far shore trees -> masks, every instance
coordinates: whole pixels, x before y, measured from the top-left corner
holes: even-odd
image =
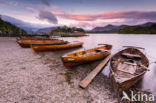
[[[72,27],[72,28],[65,26],[61,27],[58,27],[55,29],[51,31],[51,34],[60,36],[61,35],[69,35],[73,34],[74,35],[82,33],[81,34],[83,33],[84,35],[85,32],[86,31],[81,28]]]

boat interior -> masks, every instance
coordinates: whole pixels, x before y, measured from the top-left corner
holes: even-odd
[[[69,54],[66,56],[73,56],[71,57],[76,56],[85,56],[94,55],[98,53],[110,52],[109,51],[111,50],[112,46],[110,45],[106,45],[96,48],[86,50],[74,53]]]
[[[124,80],[126,80],[134,77],[140,74],[141,74],[147,70],[148,62],[147,58],[138,50],[133,48],[130,48],[126,49],[122,51],[115,55],[112,59],[112,69],[115,74],[113,75],[115,75],[117,79]]]
[[[58,40],[54,39],[48,40],[44,39],[46,40],[19,40],[19,42],[28,43],[32,43],[39,44],[44,43],[45,45],[45,43],[58,42],[63,42],[63,40]]]

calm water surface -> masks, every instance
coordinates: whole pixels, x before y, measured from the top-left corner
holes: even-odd
[[[89,34],[89,36],[81,37],[72,37],[62,38],[63,40],[74,41],[80,41],[84,42],[83,48],[79,49],[79,50],[83,50],[93,48],[98,46],[98,44],[109,44],[113,45],[112,54],[113,54],[123,49],[122,46],[137,46],[145,48],[145,51],[143,51],[148,58],[150,62],[150,66],[149,67],[150,71],[146,72],[146,73],[143,78],[141,85],[141,87],[143,90],[147,90],[151,91],[155,96],[156,94],[156,63],[152,63],[155,61],[156,61],[156,35],[135,35],[130,34],[126,35],[122,34]],[[102,71],[103,73],[103,74],[108,76],[109,74],[109,65]]]

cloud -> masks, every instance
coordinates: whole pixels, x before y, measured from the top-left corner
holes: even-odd
[[[0,1],[0,6],[9,6],[9,4],[5,2]]]
[[[74,26],[75,26],[87,29],[88,30],[90,30],[96,27],[101,27],[105,26],[109,24],[116,25],[136,25],[141,24],[149,22],[145,20],[131,19],[104,19],[106,20],[102,20],[90,21],[80,21],[77,23],[71,25]]]
[[[34,11],[34,8],[30,7],[26,7],[27,10]]]
[[[13,7],[18,5],[18,2],[8,2],[10,3],[6,2],[0,1],[0,6],[11,7]]]
[[[87,29],[91,29],[98,26],[104,26],[109,24],[118,25],[135,25],[142,24],[148,22],[156,22],[156,11],[131,11],[115,12],[104,12],[97,14],[76,14],[70,13],[70,14],[63,12],[62,12],[57,11],[53,13],[60,18],[67,20],[73,20],[76,22],[74,23],[70,23],[69,26],[76,26],[81,27]]]
[[[76,26],[77,26],[81,28],[90,29],[91,29],[97,26],[99,24],[85,22],[80,22],[75,25]]]
[[[72,14],[56,13],[55,15],[66,19],[70,19],[80,21],[94,21],[98,19],[120,19],[118,18],[123,19],[134,19],[149,20],[156,20],[156,11],[125,11],[123,12],[105,12],[97,14],[91,14],[93,15],[89,14]]]
[[[50,6],[50,3],[46,0],[41,0],[43,4],[47,5],[45,6]]]
[[[42,20],[46,20],[50,23],[54,24],[58,24],[58,21],[56,17],[53,13],[46,11],[40,11],[38,17],[38,19]]]
[[[57,9],[59,7],[56,5],[52,5],[53,10],[54,9]]]

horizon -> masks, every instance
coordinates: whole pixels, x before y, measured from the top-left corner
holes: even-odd
[[[40,27],[42,28],[46,27],[61,26],[65,25],[71,27],[80,27],[88,30],[99,26],[105,26],[109,24],[116,25],[134,25],[143,24],[149,22],[156,22],[156,5],[155,7],[156,1],[154,0],[133,0],[129,1],[121,0],[116,1],[114,0],[95,0],[97,1],[91,0],[62,0],[64,1],[58,0],[32,0],[34,1],[26,0],[12,0],[14,1],[8,0],[0,0],[0,15],[6,16],[2,18],[8,20],[6,21],[14,22],[20,26]]]

